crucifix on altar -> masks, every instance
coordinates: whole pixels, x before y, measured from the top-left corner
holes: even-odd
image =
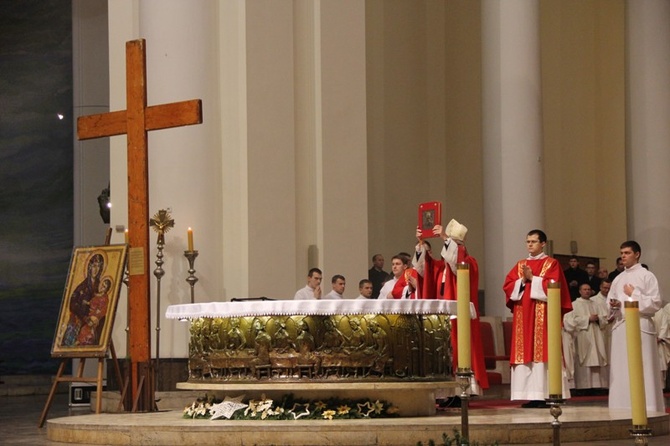
[[[200,99],[151,106],[147,106],[146,67],[145,39],[126,42],[126,110],[79,117],[77,123],[78,139],[82,140],[127,134],[128,196],[128,228],[130,249],[128,259],[129,284],[128,289],[130,380],[134,411],[152,411],[155,407],[155,393],[154,376],[150,353],[149,223],[148,166],[148,131],[202,123],[202,104]]]

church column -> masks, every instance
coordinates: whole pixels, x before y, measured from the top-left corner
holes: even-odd
[[[165,236],[164,261],[160,308],[157,307],[156,280],[153,273],[156,267],[156,233],[150,230],[149,270],[151,289],[151,355],[155,357],[156,315],[159,309],[161,320],[160,358],[187,356],[188,325],[165,320],[163,316],[168,305],[190,302],[190,288],[186,281],[188,265],[183,253],[187,248],[187,227],[193,227],[195,248],[199,253],[195,266],[198,281],[195,294],[196,301],[209,301],[218,299],[221,283],[221,245],[220,216],[222,212],[219,197],[221,187],[218,122],[218,102],[216,24],[218,6],[212,2],[196,2],[144,0],[140,2],[109,2],[110,60],[110,110],[125,109],[125,41],[141,38],[146,39],[147,79],[147,106],[201,98],[203,106],[203,124],[149,132],[149,213],[151,217],[160,209],[171,209],[175,225]],[[126,137],[114,137],[111,143],[112,195],[113,204],[112,226],[127,224]],[[125,339],[117,342],[126,323],[125,299],[120,299],[114,340],[117,346],[125,346]],[[114,242],[123,243],[123,234],[116,234]]]
[[[224,239],[224,298],[265,296],[275,298],[292,297],[295,290],[296,189],[295,182],[295,124],[294,31],[292,2],[262,1],[238,1],[220,3],[220,74],[222,121],[221,125],[223,186],[222,190],[223,208],[222,227]]]
[[[482,5],[483,149],[485,260],[485,306],[487,315],[507,317],[511,314],[506,307],[502,287],[505,275],[517,260],[526,256],[525,237],[529,230],[543,227],[542,139],[539,28],[539,3],[533,0],[483,0]]]
[[[667,57],[670,52],[670,3],[665,0],[649,0],[644,2],[630,1],[626,2],[627,87],[627,131],[626,140],[628,237],[639,242],[642,248],[642,262],[648,264],[651,270],[657,272],[661,290],[670,290],[670,277],[662,272],[670,270],[670,208],[667,201],[670,190],[670,179],[667,173],[670,167],[670,62]]]
[[[330,278],[337,273],[347,278],[346,298],[358,296],[358,280],[367,278],[368,258],[368,218],[367,166],[365,23],[365,3],[355,0],[299,2],[295,25],[304,31],[306,26],[312,27],[312,34],[306,40],[308,48],[303,47],[296,53],[296,75],[310,79],[305,83],[298,83],[296,110],[298,114],[297,125],[302,131],[297,146],[298,159],[303,155],[315,161],[313,167],[302,164],[297,173],[297,190],[301,191],[310,183],[315,184],[315,196],[298,203],[298,221],[305,217],[315,226],[306,228],[305,234],[316,234],[316,239],[302,237],[303,231],[298,231],[298,277],[304,281],[311,258],[305,258],[314,239],[318,252],[318,264],[324,272],[323,292],[331,291]],[[308,116],[299,110],[308,103],[307,110],[314,109],[314,116]],[[300,44],[302,34],[296,36],[296,45]]]

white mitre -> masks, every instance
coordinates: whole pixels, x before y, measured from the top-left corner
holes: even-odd
[[[450,238],[458,242],[464,242],[467,232],[467,227],[461,224],[457,221],[455,219],[451,219],[451,221],[447,225],[445,229],[445,234]]]

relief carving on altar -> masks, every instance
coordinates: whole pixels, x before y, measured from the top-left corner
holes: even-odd
[[[189,381],[198,382],[202,381],[301,380],[387,380],[452,378],[449,316],[437,315],[334,315],[330,316],[282,316],[199,318],[191,321],[189,352]]]

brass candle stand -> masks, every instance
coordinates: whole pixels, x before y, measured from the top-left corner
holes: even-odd
[[[161,326],[160,322],[161,316],[160,310],[161,294],[161,280],[165,273],[162,267],[164,263],[163,258],[164,240],[161,233],[158,235],[156,259],[155,263],[157,266],[153,273],[157,280],[157,285],[156,296],[157,300],[156,311],[156,369],[158,369],[160,354],[160,334]]]
[[[150,220],[150,226],[158,234],[157,239],[157,250],[155,263],[157,266],[154,271],[154,275],[157,279],[156,304],[156,343],[155,366],[155,372],[158,377],[159,371],[160,352],[161,310],[161,280],[165,272],[162,267],[164,263],[163,258],[163,251],[165,243],[165,239],[164,234],[174,227],[175,221],[171,217],[170,210],[161,209]],[[158,379],[155,381],[158,383]]]
[[[645,446],[649,444],[647,438],[652,437],[652,430],[646,425],[634,425],[629,431],[631,436],[634,440],[634,444],[640,446]]]
[[[471,368],[458,368],[456,372],[456,380],[461,390],[460,398],[461,400],[461,434],[462,438],[469,439],[469,390],[471,386],[471,382],[473,375]]]
[[[546,403],[550,406],[550,413],[554,419],[551,423],[552,427],[553,441],[553,446],[560,446],[560,433],[561,423],[558,419],[562,413],[561,405],[565,402],[561,395],[550,395],[549,398],[545,399]]]
[[[189,276],[185,279],[189,285],[190,289],[191,303],[195,303],[194,290],[194,285],[198,282],[198,278],[195,275],[194,262],[198,255],[198,250],[184,250],[184,255],[187,259],[189,264],[189,268],[188,270]]]

